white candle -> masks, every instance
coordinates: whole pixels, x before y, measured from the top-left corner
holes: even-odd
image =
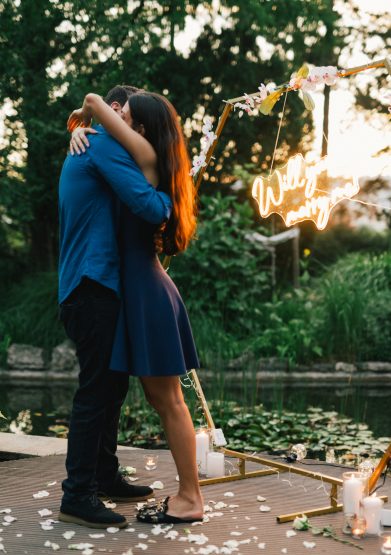
[[[225,475],[224,457],[224,453],[214,452],[209,452],[207,455],[207,477],[213,478],[214,477],[220,477]]]
[[[199,470],[201,474],[206,474],[206,469],[207,455],[209,451],[209,435],[205,430],[200,432],[196,433],[196,460]]]
[[[361,501],[363,494],[363,485],[362,481],[358,478],[354,476],[350,476],[343,484],[343,509],[345,514],[349,513],[354,514],[358,514],[359,512],[360,501]]]
[[[366,497],[362,500],[363,511],[364,517],[366,521],[366,533],[376,535],[380,533],[381,510],[383,505],[383,501],[374,494],[374,495]]]

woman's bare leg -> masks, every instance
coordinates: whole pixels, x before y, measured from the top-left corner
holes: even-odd
[[[203,501],[198,480],[198,470],[196,462],[195,432],[190,414],[182,393],[179,378],[174,376],[166,377],[145,377],[140,379],[147,400],[156,410],[161,418],[168,443],[176,465],[179,477],[179,488],[177,496],[170,496],[168,514],[183,518],[201,518],[203,514]]]

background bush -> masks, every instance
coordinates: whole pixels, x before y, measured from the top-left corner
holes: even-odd
[[[359,361],[372,360],[391,361],[391,254],[352,253],[341,257],[333,264],[323,268],[322,273],[311,277],[308,271],[313,265],[313,254],[302,262],[301,289],[287,287],[272,294],[271,287],[269,254],[261,246],[250,243],[244,236],[253,229],[259,229],[259,223],[254,223],[251,206],[239,203],[231,196],[214,195],[203,199],[197,238],[185,254],[173,258],[170,273],[178,286],[187,306],[203,367],[225,368],[228,361],[248,352],[258,357],[274,357],[288,359],[292,364],[342,360]],[[0,300],[0,356],[4,361],[6,350],[10,342],[28,343],[49,349],[64,340],[65,336],[58,318],[57,299],[57,274],[52,272],[31,275],[14,284]],[[224,387],[222,382],[215,387]]]

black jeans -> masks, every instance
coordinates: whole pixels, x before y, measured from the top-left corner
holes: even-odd
[[[127,374],[108,370],[119,309],[119,300],[113,291],[92,280],[84,279],[60,307],[60,317],[68,336],[75,344],[80,367],[79,385],[74,397],[68,439],[68,448],[66,461],[67,477],[62,484],[64,494],[63,501],[70,502],[88,497],[96,492],[98,488],[109,486],[114,480],[118,470],[118,460],[116,456],[118,426],[121,406],[127,394],[129,378]]]

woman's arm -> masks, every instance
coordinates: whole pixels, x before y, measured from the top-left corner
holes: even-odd
[[[158,180],[157,176],[156,161],[156,154],[151,144],[140,134],[128,126],[116,112],[106,104],[101,97],[92,93],[88,93],[85,98],[82,109],[82,116],[84,121],[94,118],[100,121],[105,128],[132,156],[141,169],[148,180],[157,185]]]

